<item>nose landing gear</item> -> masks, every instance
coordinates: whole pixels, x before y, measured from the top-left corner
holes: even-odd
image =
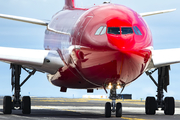
[[[122,104],[120,102],[116,103],[116,99],[118,99],[118,97],[116,93],[116,89],[117,85],[115,83],[110,90],[110,97],[109,97],[112,101],[112,103],[108,102],[105,104],[105,117],[111,117],[111,112],[115,112],[117,118],[118,117],[122,117]]]

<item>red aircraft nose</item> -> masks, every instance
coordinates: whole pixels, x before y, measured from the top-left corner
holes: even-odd
[[[107,37],[110,44],[110,45],[119,50],[122,52],[124,52],[131,51],[134,46],[134,44],[135,44],[133,31],[130,31],[130,33],[127,32],[127,34],[122,34],[122,29],[121,32],[118,34],[114,34],[110,33],[110,29],[112,28],[108,28],[108,30]],[[131,27],[130,27],[126,27],[124,28],[131,29]]]
[[[127,20],[122,20],[124,19],[116,17],[114,18],[113,18],[108,21],[107,22],[107,37],[110,44],[110,45],[119,50],[123,52],[128,51],[132,49],[135,43],[134,39],[134,35],[132,27],[132,22]]]

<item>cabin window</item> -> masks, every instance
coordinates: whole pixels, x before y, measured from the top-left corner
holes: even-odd
[[[113,34],[117,35],[120,34],[120,28],[118,27],[108,27],[108,29],[107,33],[109,34]]]
[[[133,34],[133,30],[132,27],[121,27],[121,30],[122,34]]]
[[[133,27],[133,28],[136,35],[142,35],[142,34],[138,27],[136,26]]]
[[[104,27],[102,26],[96,31],[95,35],[99,35]]]

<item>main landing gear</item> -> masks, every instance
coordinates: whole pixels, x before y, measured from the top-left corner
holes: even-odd
[[[173,97],[165,97],[164,101],[163,99],[164,95],[163,94],[163,88],[167,93],[167,87],[169,84],[169,74],[170,66],[164,66],[166,67],[162,67],[158,68],[151,72],[146,72],[146,74],[150,77],[157,87],[157,99],[154,98],[156,97],[148,97],[146,98],[145,109],[147,115],[154,115],[159,108],[161,108],[161,110],[164,110],[164,114],[167,115],[174,115],[175,108],[175,104],[174,99]],[[156,83],[156,80],[155,82],[154,78],[150,75],[156,71],[157,69],[158,71],[158,83]]]
[[[11,114],[12,112],[12,110],[22,110],[22,113],[25,114],[30,114],[31,112],[31,100],[29,96],[25,96],[21,98],[23,99],[21,101],[20,89],[23,84],[37,71],[35,70],[34,70],[31,72],[21,66],[22,65],[11,64],[12,76],[11,75],[12,79],[11,77],[12,90],[14,90],[14,93],[13,97],[9,96],[5,96],[3,100],[3,113],[6,114]],[[21,68],[23,68],[26,72],[30,73],[29,74],[25,80],[20,84],[20,80]]]
[[[111,117],[111,112],[115,112],[117,118],[118,117],[122,117],[122,104],[120,102],[116,103],[116,99],[118,99],[116,92],[116,89],[117,85],[116,84],[112,85],[112,88],[110,90],[110,97],[109,97],[112,101],[112,103],[108,102],[105,104],[105,117]]]

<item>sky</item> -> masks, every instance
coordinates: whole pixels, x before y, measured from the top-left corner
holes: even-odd
[[[149,1],[141,0],[111,0],[112,3],[124,5],[134,10],[139,13],[163,10],[175,8],[178,9],[174,12],[164,14],[145,17],[144,18],[151,30],[153,36],[154,44],[154,49],[161,49],[180,48],[180,9],[180,0],[153,0]],[[46,27],[42,26],[25,23],[9,20],[4,19],[0,19],[0,46],[5,47],[23,48],[34,49],[43,49],[44,34]],[[63,8],[64,4],[64,0],[0,0],[0,14],[6,14],[26,17],[39,19],[44,20],[51,20],[52,16]],[[53,97],[80,98],[88,93],[85,91],[87,90],[68,89],[66,93],[61,93],[59,87],[54,86],[50,83],[48,81],[45,73],[38,72],[33,76],[22,86],[21,91],[21,95],[24,96],[28,95],[32,96],[45,97]],[[157,89],[153,82],[151,81],[149,77],[144,74],[124,89],[123,94],[132,94],[133,99],[144,99],[148,96],[155,96]],[[6,63],[0,62],[0,96],[8,95],[12,95],[11,86],[11,74],[10,65]],[[168,86],[168,93],[165,93],[165,96],[173,96],[176,100],[180,100],[180,93],[179,95],[180,87],[180,79],[179,74],[180,68],[180,64],[171,65],[170,78],[170,86]],[[76,7],[90,7],[96,5],[102,4],[105,0],[75,0]],[[106,94],[104,90],[95,90],[93,94],[87,94],[89,95],[105,95],[109,96],[109,94]],[[23,80],[28,74],[23,71],[21,75],[21,80]],[[153,75],[157,81],[157,72]],[[120,90],[117,91],[120,92]]]

